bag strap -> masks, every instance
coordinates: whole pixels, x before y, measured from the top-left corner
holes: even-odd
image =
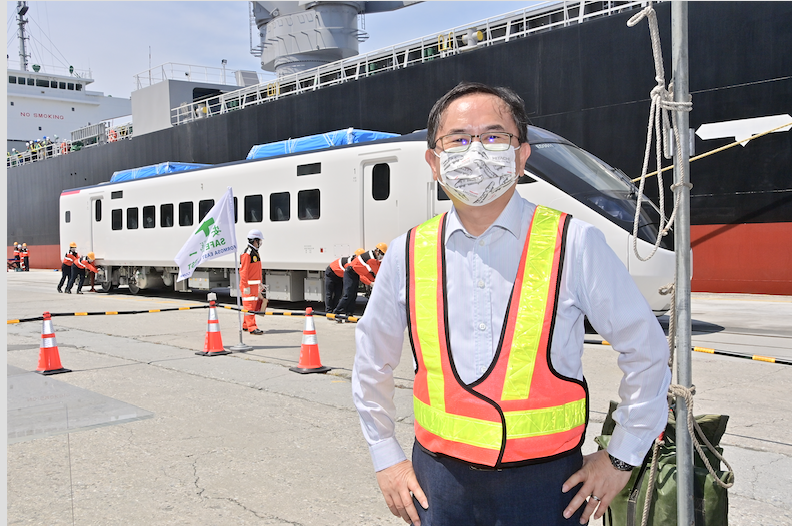
[[[631,490],[630,490],[627,502],[627,515],[626,526],[635,526],[636,522],[637,500],[639,496],[643,478],[646,472],[648,465],[648,459],[645,458],[641,466],[635,482]],[[647,488],[647,494],[651,489],[652,488]]]

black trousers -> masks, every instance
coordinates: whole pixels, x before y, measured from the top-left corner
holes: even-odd
[[[71,273],[72,265],[68,265],[62,262],[62,276],[57,288],[58,290],[62,289],[64,283],[69,283],[71,280]]]
[[[328,266],[325,272],[325,313],[331,313],[338,304],[342,296],[343,290],[343,278],[336,275],[334,271]]]
[[[344,271],[343,286],[343,296],[333,312],[336,314],[354,315],[355,306],[357,298],[357,292],[359,284],[359,276],[350,266]]]
[[[30,257],[26,256],[23,258],[25,271],[29,271],[29,258]]]
[[[67,291],[71,291],[73,285],[75,281],[79,278],[79,282],[77,288],[77,292],[81,291],[85,277],[86,273],[85,269],[77,267],[76,265],[72,265],[72,269],[71,276],[69,282],[67,286]]]

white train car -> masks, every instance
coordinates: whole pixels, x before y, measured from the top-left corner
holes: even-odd
[[[269,299],[289,301],[323,301],[323,271],[332,260],[392,239],[416,225],[451,208],[451,203],[433,179],[424,159],[426,131],[399,137],[255,160],[248,160],[178,173],[67,190],[60,197],[60,239],[63,253],[70,242],[76,242],[81,253],[94,252],[103,271],[98,278],[103,291],[127,285],[134,294],[141,289],[167,287],[182,291],[233,287],[234,256],[222,256],[199,267],[191,279],[178,282],[174,257],[202,219],[230,185],[235,197],[236,235],[243,248],[248,230],[259,228],[265,237],[261,252]],[[540,128],[529,127],[532,155],[517,190],[530,201],[556,208],[597,226],[624,264],[656,313],[667,311],[669,298],[659,295],[658,288],[673,280],[674,256],[666,244],[651,261],[641,262],[632,254],[632,219],[635,209],[635,187],[621,173],[566,140]],[[652,205],[644,205],[638,250],[650,252],[660,215]]]

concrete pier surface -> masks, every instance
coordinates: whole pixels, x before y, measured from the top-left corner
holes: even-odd
[[[42,341],[42,321],[7,324],[7,523],[58,525],[396,525],[405,523],[390,514],[379,491],[351,397],[350,380],[355,347],[353,323],[342,324],[314,317],[322,365],[333,368],[329,373],[301,375],[288,370],[299,362],[304,316],[259,316],[264,335],[242,337],[253,350],[220,356],[200,356],[207,330],[206,308],[153,313],[54,317],[52,322],[62,366],[72,372],[50,376],[36,375]],[[729,494],[731,525],[792,526],[792,366],[693,352],[694,414],[717,413],[731,416],[721,445],[737,479]],[[692,295],[694,346],[792,360],[792,297],[709,294]],[[7,273],[7,320],[37,317],[45,313],[119,312],[203,305],[206,295],[119,291],[109,294],[61,294],[55,291],[60,272]],[[611,398],[616,399],[621,374],[610,346],[586,344],[584,370],[590,389],[591,411],[584,452],[592,452]],[[398,439],[407,452],[412,445],[412,366],[407,341],[404,357],[397,371]],[[224,346],[239,343],[238,313],[219,307],[218,314]]]

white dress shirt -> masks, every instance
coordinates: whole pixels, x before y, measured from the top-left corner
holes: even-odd
[[[624,374],[619,389],[621,402],[613,416],[617,423],[608,450],[614,456],[632,465],[639,465],[656,437],[666,425],[667,415],[666,395],[671,376],[667,363],[669,353],[666,338],[655,316],[622,263],[607,244],[603,235],[597,228],[573,218],[569,225],[551,349],[552,366],[562,375],[581,380],[585,314],[596,331],[619,352],[618,364]],[[472,236],[463,228],[455,209],[448,214],[445,243],[450,350],[461,381],[468,383],[475,381],[488,369],[497,349],[508,301],[535,206],[515,193],[498,219],[480,237]],[[356,327],[356,352],[352,381],[353,397],[376,472],[406,459],[394,435],[395,416],[393,371],[399,363],[407,322],[405,256],[406,233],[390,243],[364,316]]]

